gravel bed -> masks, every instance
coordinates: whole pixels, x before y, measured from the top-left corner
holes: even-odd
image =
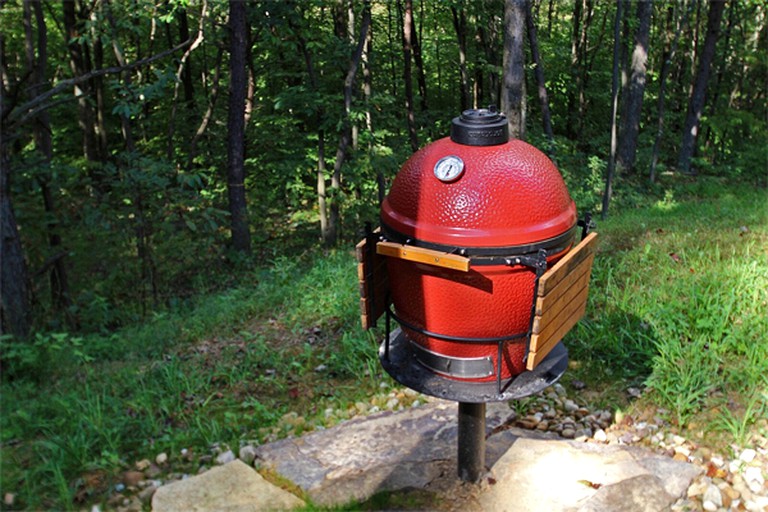
[[[700,466],[704,472],[690,486],[686,494],[671,507],[672,512],[699,511],[735,511],[768,512],[768,439],[764,436],[753,436],[753,444],[747,447],[731,446],[728,453],[720,453],[695,441],[675,434],[670,425],[661,415],[642,421],[631,416],[606,410],[591,410],[578,403],[578,395],[570,398],[564,386],[556,384],[537,395],[511,404],[510,418],[502,429],[509,426],[552,433],[577,442],[642,446],[680,461],[685,461]],[[139,512],[149,506],[154,491],[162,485],[184,478],[238,458],[249,464],[254,461],[256,441],[245,441],[235,449],[216,443],[203,454],[184,449],[176,454],[161,453],[135,462],[134,466],[122,474],[122,481],[117,484],[104,507],[95,505],[89,511],[114,510],[121,512]],[[366,402],[358,402],[343,409],[326,408],[321,419],[312,422],[294,412],[284,415],[276,425],[259,431],[260,437],[268,442],[284,437],[327,427],[352,418],[370,415],[385,410],[402,410],[408,407],[418,407],[430,399],[410,389],[400,388],[391,389],[383,382],[381,391]],[[630,396],[640,396],[639,390],[629,389]],[[768,419],[763,426],[763,431],[768,430]]]

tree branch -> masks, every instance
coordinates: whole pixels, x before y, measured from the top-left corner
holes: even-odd
[[[13,129],[14,126],[22,124],[32,118],[40,111],[51,107],[54,103],[45,103],[52,97],[69,88],[94,78],[110,74],[117,74],[140,67],[161,59],[191,45],[194,41],[188,40],[172,48],[151,56],[125,65],[109,67],[91,71],[82,75],[61,81],[51,89],[37,96],[16,108],[11,109],[5,120],[8,129]]]

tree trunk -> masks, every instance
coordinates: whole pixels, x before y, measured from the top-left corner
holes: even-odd
[[[466,24],[466,18],[463,8],[459,12],[455,7],[451,7],[454,28],[457,36],[459,55],[460,86],[461,96],[460,98],[462,111],[471,108],[469,77],[467,66]]]
[[[173,161],[175,150],[175,127],[176,123],[177,101],[179,88],[183,83],[185,98],[185,103],[189,114],[194,113],[194,96],[191,81],[190,57],[192,52],[203,42],[204,34],[203,32],[207,13],[207,0],[203,0],[201,10],[200,20],[198,30],[195,39],[182,56],[177,69],[173,96],[171,100],[171,109],[168,127],[167,145],[166,156],[169,161]],[[186,12],[184,9],[182,19],[184,20],[182,34],[187,36],[182,42],[190,40],[188,28],[186,24]],[[189,78],[184,76],[189,74]],[[186,82],[190,80],[189,84]]]
[[[74,0],[62,0],[64,26],[70,58],[70,66],[74,77],[85,75],[91,70],[90,60],[85,47],[78,41],[80,28],[77,10],[79,3]],[[88,98],[92,91],[92,84],[89,80],[75,86],[74,93],[78,100],[78,114],[79,124],[83,137],[83,154],[89,162],[100,162],[100,156],[98,150],[98,141],[95,128],[95,115]]]
[[[501,103],[501,109],[506,115],[508,119],[510,137],[521,139],[525,138],[526,105],[525,82],[525,65],[524,46],[525,34],[526,0],[505,0],[504,21],[505,28],[503,66],[503,81]]]
[[[573,5],[571,43],[570,77],[573,85],[568,89],[567,102],[567,117],[568,121],[567,132],[569,138],[578,138],[577,100],[580,94],[579,88],[580,82],[580,58],[581,52],[579,47],[580,39],[582,16],[582,4],[583,0],[573,0]]]
[[[624,108],[621,120],[622,128],[617,157],[617,163],[623,171],[632,172],[634,168],[646,80],[646,65],[648,57],[648,47],[653,5],[651,1],[638,1],[637,6],[637,29],[635,35],[635,46],[632,54],[628,93],[624,102]]]
[[[403,73],[405,92],[406,112],[409,138],[412,151],[416,152],[419,147],[415,120],[412,75],[412,43],[411,39],[413,30],[412,0],[405,0],[403,16],[403,27],[402,38],[404,69]],[[400,0],[398,0],[398,5],[400,5]]]
[[[611,133],[610,153],[607,170],[604,192],[602,202],[602,208],[601,217],[603,220],[607,217],[609,205],[612,194],[613,176],[614,178],[617,146],[617,126],[616,119],[618,107],[618,99],[620,84],[620,68],[621,46],[620,38],[621,30],[622,5],[625,0],[616,0],[616,12],[614,26],[613,66],[612,73],[612,88]]]
[[[186,66],[180,66],[183,70],[180,78],[183,84],[184,100],[187,107],[193,113],[195,108],[194,88],[192,62],[191,58],[188,54]],[[180,43],[190,39],[189,25],[186,7],[178,10],[177,16],[179,23],[179,33]],[[204,2],[201,17],[200,28],[198,33],[202,35],[203,21],[205,18],[205,11],[207,2]]]
[[[652,152],[652,159],[649,174],[649,180],[651,183],[655,182],[659,153],[660,145],[664,129],[665,104],[667,81],[672,61],[676,54],[681,32],[687,21],[689,10],[686,9],[682,16],[682,18],[677,24],[675,29],[671,48],[664,52],[659,81],[659,90],[657,104],[657,129]],[[674,8],[669,6],[669,17],[674,16]]]
[[[47,29],[40,2],[25,0],[24,5],[25,32],[27,61],[31,74],[33,84],[30,90],[30,96],[34,97],[48,89],[49,85],[46,74],[47,54]],[[49,276],[52,308],[55,312],[67,314],[67,310],[70,305],[68,279],[64,257],[53,259]],[[48,175],[42,174],[38,178],[45,212],[49,220],[46,224],[48,243],[51,254],[61,253],[61,238],[57,230],[55,202]],[[53,155],[53,150],[50,121],[48,111],[43,109],[33,122],[32,130],[36,148],[40,155],[45,166],[50,166]],[[37,57],[35,57],[32,28],[32,12],[33,10],[37,29]]]
[[[29,336],[32,318],[29,291],[29,280],[27,266],[10,197],[10,160],[7,154],[6,141],[0,141],[0,187],[0,252],[1,256],[0,261],[0,335],[10,334],[22,340]]]
[[[537,86],[542,118],[543,129],[549,143],[549,149],[548,153],[552,158],[554,155],[554,138],[548,101],[548,97],[542,64],[539,53],[536,25],[532,15],[529,1],[525,1],[526,17],[526,22],[528,33],[528,38],[532,59],[534,63],[534,70]]]
[[[393,32],[397,32],[398,23],[393,23],[393,18],[392,9],[396,2],[387,2],[387,17],[388,15],[387,32],[388,46],[391,50],[395,48],[395,44],[393,36]],[[390,81],[391,91],[390,91],[393,98],[397,98],[398,84],[396,60],[394,51],[389,51],[390,71],[391,80]],[[399,13],[401,9],[399,1],[396,4],[398,12]]]
[[[344,83],[343,93],[344,99],[344,119],[342,125],[342,131],[336,154],[331,184],[333,199],[331,203],[331,216],[328,231],[328,238],[323,241],[327,245],[335,244],[340,236],[341,228],[340,206],[338,197],[341,187],[342,175],[341,170],[345,160],[347,149],[351,141],[351,122],[350,118],[354,83],[365,46],[368,31],[371,23],[370,4],[369,0],[364,1],[365,6],[361,22],[360,33],[356,48],[351,59]]]
[[[375,149],[375,140],[373,126],[372,102],[373,96],[373,84],[371,56],[373,55],[373,26],[371,25],[366,35],[366,39],[364,51],[362,55],[363,71],[363,91],[365,107],[365,118],[368,143],[367,147],[369,162],[373,161]],[[379,205],[383,202],[386,192],[386,183],[384,173],[381,167],[372,165],[375,170],[375,174],[377,186],[377,196]],[[364,8],[370,10],[370,5],[368,2]]]
[[[578,93],[578,117],[577,119],[578,133],[583,133],[584,122],[586,115],[586,94],[589,71],[587,67],[588,39],[589,30],[593,16],[594,10],[594,5],[592,0],[584,0],[582,8],[584,18],[580,29],[578,50],[580,54],[578,61],[577,85]]]
[[[413,51],[413,57],[416,68],[416,73],[420,99],[420,108],[422,112],[427,111],[427,86],[421,45],[419,37],[417,35],[416,25],[411,21],[411,43]]]
[[[229,99],[227,131],[227,181],[231,230],[232,248],[241,253],[249,253],[251,244],[246,203],[244,158],[245,154],[245,104],[247,81],[246,45],[247,39],[247,3],[237,0],[229,0],[230,74]]]
[[[212,119],[213,113],[218,97],[220,83],[220,79],[224,48],[220,47],[218,50],[214,67],[214,73],[211,86],[210,91],[207,91],[208,101],[208,106],[198,127],[190,143],[187,158],[187,168],[191,169],[198,152],[198,143],[205,133],[209,124]]]
[[[694,154],[697,137],[699,129],[712,62],[714,58],[717,40],[725,3],[720,0],[710,0],[707,22],[707,31],[703,49],[700,53],[700,57],[693,88],[690,98],[684,126],[682,142],[678,158],[678,169],[681,173],[696,175],[696,170],[691,167],[691,160]]]

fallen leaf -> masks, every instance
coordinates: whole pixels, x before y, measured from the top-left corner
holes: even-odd
[[[593,482],[586,480],[578,480],[578,483],[580,483],[589,487],[593,489],[600,489],[602,486],[602,484]]]
[[[674,261],[679,263],[681,260],[681,259],[676,253],[672,252],[668,254]]]

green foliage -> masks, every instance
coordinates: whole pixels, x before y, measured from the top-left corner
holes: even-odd
[[[763,192],[737,188],[724,194],[721,182],[709,182],[678,198],[670,188],[655,205],[630,212],[600,225],[603,251],[596,261],[593,280],[589,308],[594,313],[576,328],[572,353],[586,368],[590,379],[609,380],[617,378],[636,383],[646,380],[659,405],[670,410],[677,423],[683,428],[696,415],[718,405],[723,396],[739,396],[748,401],[753,389],[765,389],[764,375],[768,372],[768,352],[762,340],[768,335],[768,325],[764,313],[768,298],[768,259],[758,248],[765,245],[768,229]],[[751,425],[761,410],[754,405],[739,420]]]
[[[10,379],[27,376],[42,382],[56,376],[56,371],[63,364],[81,366],[93,361],[93,357],[88,354],[83,344],[83,338],[66,333],[47,333],[37,332],[31,340],[16,340],[10,335],[4,335],[0,337],[0,356],[4,369],[4,377]]]
[[[101,491],[88,488],[88,471],[114,471],[135,454],[282,435],[305,428],[328,405],[340,410],[381,383],[374,335],[358,330],[355,266],[348,251],[320,252],[317,184],[321,150],[325,157],[325,181],[330,181],[342,129],[348,120],[357,127],[357,145],[348,147],[339,188],[326,190],[326,201],[340,210],[342,246],[349,247],[365,223],[378,217],[378,196],[411,153],[405,121],[400,15],[395,2],[372,2],[372,51],[357,74],[351,111],[346,112],[341,91],[357,36],[335,22],[339,3],[266,1],[249,4],[251,83],[245,154],[245,184],[254,251],[248,256],[230,250],[227,186],[227,2],[208,2],[205,20],[199,1],[97,2],[87,14],[76,9],[75,38],[66,41],[62,2],[46,4],[47,50],[46,75],[54,82],[70,78],[72,49],[92,60],[83,69],[118,67],[112,48],[121,48],[127,62],[136,62],[178,44],[184,17],[192,36],[202,26],[201,44],[124,72],[107,74],[78,84],[78,99],[69,87],[47,103],[53,155],[44,157],[33,135],[39,119],[7,131],[1,148],[11,165],[11,195],[32,280],[35,329],[31,340],[0,339],[3,380],[2,440],[15,442],[2,460],[3,481],[15,482],[27,508],[71,508]],[[656,3],[636,171],[616,176],[610,221],[600,225],[602,248],[594,270],[589,318],[581,322],[568,341],[579,378],[609,387],[648,384],[656,404],[666,408],[681,426],[713,410],[717,429],[745,441],[756,418],[765,413],[766,325],[765,196],[768,128],[765,99],[765,18],[760,2],[739,3],[728,38],[720,38],[715,78],[700,129],[695,180],[672,175],[695,62],[690,62],[694,16],[685,23],[667,87],[657,184],[645,183],[655,135],[660,66],[684,9],[674,10],[667,26],[667,4]],[[610,143],[611,21],[616,4],[596,1],[580,20],[587,46],[572,56],[574,21],[571,8],[549,11],[541,1],[534,9],[555,134],[553,148],[541,132],[533,73],[528,73],[529,141],[553,154],[580,212],[600,210]],[[446,136],[460,107],[458,41],[450,6],[467,15],[467,68],[478,106],[500,102],[493,84],[501,72],[503,1],[422,3],[415,13],[426,78],[427,108],[414,112],[420,145]],[[35,17],[26,25],[21,2],[3,2],[0,11],[3,22],[4,97],[10,110],[40,93],[30,81],[26,44],[39,29]],[[70,279],[66,305],[52,300],[51,261],[63,261]],[[84,129],[91,123],[98,147],[85,151]],[[297,382],[310,382],[322,398],[306,398]],[[126,144],[121,118],[129,119],[133,145]],[[307,422],[283,418],[300,408]],[[370,72],[371,95],[363,92],[364,72]],[[362,4],[352,6],[358,27]],[[700,34],[707,17],[698,16]]]

